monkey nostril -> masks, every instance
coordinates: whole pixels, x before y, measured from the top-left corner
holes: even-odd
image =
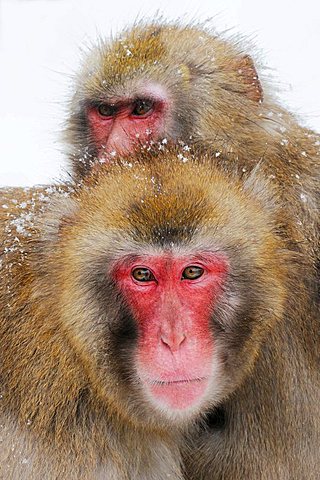
[[[166,347],[170,348],[170,341],[165,337],[163,336],[165,335],[161,335],[160,339],[163,345]]]

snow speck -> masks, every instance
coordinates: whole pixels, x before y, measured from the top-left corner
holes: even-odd
[[[300,193],[300,198],[303,203],[306,203],[307,201],[307,197],[305,193]]]
[[[178,156],[176,157],[184,163],[188,162],[188,158],[183,155],[181,153],[177,155]]]
[[[15,227],[17,233],[27,237],[28,234],[28,230],[27,232],[26,227],[32,223],[32,218],[34,217],[30,214],[26,214],[28,215],[22,215],[19,217],[11,221],[10,224]]]

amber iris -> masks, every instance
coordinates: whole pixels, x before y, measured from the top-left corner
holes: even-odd
[[[132,277],[137,281],[142,282],[146,282],[150,281],[155,280],[153,273],[148,268],[138,267],[139,268],[135,268],[132,272]]]
[[[182,274],[182,279],[194,280],[199,278],[203,275],[204,271],[201,267],[195,266],[189,266],[185,268]]]

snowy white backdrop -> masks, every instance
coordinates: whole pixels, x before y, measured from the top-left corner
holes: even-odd
[[[186,19],[215,17],[211,23],[221,31],[227,28],[250,36],[262,52],[264,63],[275,70],[283,90],[281,94],[284,103],[304,118],[306,124],[320,131],[320,75],[319,58],[320,36],[320,0],[307,0],[296,2],[289,0],[270,0],[259,2],[255,0],[65,0],[0,0],[0,185],[31,185],[35,183],[44,183],[61,176],[65,163],[59,138],[66,101],[69,97],[70,74],[76,71],[80,56],[79,50],[81,45],[86,45],[96,38],[98,34],[107,37],[111,31],[116,32],[139,17],[150,17],[159,11],[169,18],[176,18],[185,15]]]

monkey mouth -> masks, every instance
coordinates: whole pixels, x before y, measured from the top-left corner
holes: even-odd
[[[202,377],[175,379],[174,380],[146,379],[147,387],[152,400],[159,406],[170,411],[185,411],[197,407],[203,400],[207,391],[209,383],[209,377],[205,376]]]
[[[149,379],[147,380],[149,384],[154,385],[162,386],[179,385],[201,382],[205,380],[208,380],[208,377],[199,377],[195,378],[188,379],[170,380],[153,380]]]

